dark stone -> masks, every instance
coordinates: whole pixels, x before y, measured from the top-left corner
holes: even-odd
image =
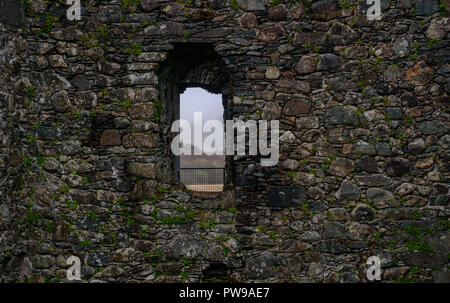
[[[358,199],[360,195],[360,191],[359,187],[354,184],[350,181],[344,180],[339,191],[339,198],[342,200],[354,200]]]
[[[450,195],[446,194],[441,194],[432,199],[430,205],[437,206],[448,206],[450,201]]]
[[[11,25],[17,27],[23,27],[25,18],[24,13],[23,1],[13,0],[2,0],[0,3],[0,23]]]
[[[359,167],[360,167],[362,171],[364,171],[372,173],[376,173],[378,168],[378,166],[374,158],[370,156],[364,155],[359,161]]]
[[[157,8],[160,8],[161,6],[161,2],[160,4],[159,0],[141,0],[141,6],[144,11],[148,11],[149,12]]]
[[[447,231],[438,232],[431,234],[429,234],[424,237],[424,241],[428,244],[432,251],[436,252],[445,253],[446,253],[450,252],[450,230],[445,230]]]
[[[185,31],[186,29],[184,24],[176,22],[170,21],[166,21],[168,22],[163,22],[159,23],[156,25],[152,25],[144,29],[144,33],[147,35],[152,36],[160,36],[158,35],[165,36],[163,35],[172,36],[183,36],[185,35]]]
[[[384,186],[392,184],[392,180],[388,177],[382,174],[374,174],[370,175],[356,176],[355,179],[360,185],[369,186]]]
[[[381,156],[391,156],[392,153],[390,148],[389,143],[385,142],[380,142],[376,144],[375,143],[375,148],[378,155]]]
[[[249,13],[245,13],[241,16],[240,21],[241,26],[245,28],[253,28],[258,26],[258,24],[256,16],[254,13],[248,12]]]
[[[433,121],[427,121],[421,122],[418,126],[419,130],[424,134],[426,135],[439,134],[444,134],[448,132],[448,128],[445,124],[440,121],[436,120],[431,120]]]
[[[256,182],[256,178],[252,176],[238,175],[235,177],[235,181],[236,185],[241,186],[247,186],[254,185]]]
[[[88,254],[87,263],[88,265],[96,267],[103,267],[108,265],[109,263],[110,255],[109,251],[96,251]]]
[[[87,90],[91,89],[91,86],[89,81],[86,77],[82,75],[78,75],[71,80],[72,85],[79,90]]]
[[[311,18],[321,20],[328,21],[337,18],[339,14],[339,7],[335,1],[333,0],[323,0],[315,2],[314,2],[310,8],[311,16]]]
[[[276,257],[270,252],[267,252],[262,255],[252,258],[246,261],[246,269],[248,273],[248,277],[252,279],[262,279],[267,278],[273,276],[274,269],[279,263]]]
[[[42,122],[36,130],[38,134],[40,139],[45,140],[58,140],[62,139],[62,134],[63,136],[62,130],[54,126],[50,125],[47,124],[49,123]]]
[[[340,238],[345,236],[345,226],[341,223],[336,222],[332,222],[326,221],[324,224],[324,231],[323,236],[326,238]]]
[[[391,176],[400,177],[408,173],[410,164],[408,160],[406,159],[401,158],[397,158],[395,159],[390,161],[386,164],[385,169],[388,175]]]
[[[361,221],[370,221],[374,218],[375,214],[375,210],[368,205],[366,204],[358,204],[352,212],[351,215],[353,219],[360,222]]]
[[[318,63],[317,67],[317,71],[324,71],[333,70],[337,68],[341,65],[343,61],[342,58],[333,54],[328,53],[326,54],[320,55],[319,63]]]
[[[409,251],[404,253],[400,254],[400,259],[407,265],[413,266],[428,267],[441,266],[447,262],[447,258],[445,254],[437,254],[428,252],[420,251]]]
[[[268,194],[268,201],[270,206],[275,207],[284,207],[297,206],[301,205],[305,198],[306,192],[304,186],[276,186],[272,187],[269,187]]]
[[[450,271],[448,268],[448,266],[445,266],[440,269],[435,271],[433,271],[433,282],[438,283],[450,283]]]
[[[416,7],[415,5],[417,15],[422,16],[429,16],[439,11],[440,1],[438,0],[417,0]]]
[[[357,39],[359,37],[358,36],[354,30],[348,26],[344,24],[337,22],[333,24],[333,25],[328,32],[328,36],[330,41],[336,44],[343,45],[343,44],[347,44]]]
[[[285,5],[283,4],[276,4],[278,5],[272,6],[269,10],[269,19],[276,21],[281,21],[286,19],[287,15],[287,10]]]
[[[103,6],[99,8],[99,12],[97,13],[97,17],[99,22],[108,23],[117,23],[121,22],[122,14],[122,12],[120,6],[116,5],[106,5],[108,6]]]
[[[301,46],[307,44],[319,44],[325,41],[326,36],[322,33],[318,32],[299,32],[294,35],[293,45],[296,46]]]
[[[69,97],[67,92],[63,90],[58,92],[53,95],[52,95],[51,99],[52,105],[55,110],[56,111],[61,113],[69,111],[70,107]]]
[[[307,101],[304,101],[300,99],[294,99],[289,101],[288,101],[285,105],[283,109],[283,113],[290,116],[294,116],[300,114],[308,114],[311,106],[311,103]]]
[[[359,121],[358,115],[356,114],[356,110],[354,107],[346,106],[338,106],[336,107],[330,108],[326,110],[325,117],[325,123],[329,125],[354,125],[358,123]]]

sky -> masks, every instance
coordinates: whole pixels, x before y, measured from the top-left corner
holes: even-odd
[[[208,120],[214,119],[219,121],[223,124],[223,119],[224,109],[222,103],[222,94],[212,94],[201,88],[187,88],[185,92],[180,97],[180,119],[189,121],[191,125],[191,136],[192,140],[190,144],[194,145],[194,139],[193,135],[194,129],[194,112],[202,112],[202,120],[203,124]],[[204,150],[202,156],[181,156],[181,167],[193,167],[197,168],[202,167],[224,167],[224,156],[206,156]],[[209,133],[203,132],[203,141],[207,137]],[[180,140],[184,141],[182,136]],[[195,147],[199,147],[196,144]]]
[[[222,103],[222,96],[219,94],[212,94],[201,88],[187,88],[185,92],[180,97],[180,119],[189,121],[191,126],[191,144],[194,145],[194,112],[201,112],[203,125],[208,120],[213,120],[211,119],[219,120],[223,124],[223,115],[224,109]],[[203,141],[208,136],[209,132],[203,132]],[[195,145],[196,147],[200,146]]]
[[[203,112],[203,121],[210,119],[217,119],[223,122],[223,113],[224,109],[222,103],[222,98],[221,94],[212,94],[201,88],[187,88],[185,92],[180,96],[180,115],[181,119],[187,120],[193,123],[194,121],[194,111]]]

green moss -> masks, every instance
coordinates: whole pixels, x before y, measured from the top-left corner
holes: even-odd
[[[122,0],[121,2],[121,6],[124,7],[128,7],[135,4],[138,5],[142,4],[141,3],[141,0]]]
[[[138,55],[142,53],[142,45],[139,43],[134,42],[134,43],[131,44],[125,47],[125,51],[131,55]]]
[[[30,98],[35,97],[36,95],[37,87],[36,87],[32,85],[28,86],[26,86],[25,91],[26,95]]]
[[[240,8],[240,7],[237,1],[238,0],[231,0],[230,3],[230,7],[235,10],[241,9]]]

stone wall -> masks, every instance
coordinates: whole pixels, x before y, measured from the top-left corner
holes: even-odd
[[[166,281],[366,282],[366,258],[381,256],[384,281],[449,281],[449,113],[449,3],[436,0],[382,1],[382,21],[367,21],[366,6],[352,1],[334,1],[196,0],[176,1],[141,0],[83,1],[83,20],[70,22],[65,17],[67,7],[59,1],[24,0],[25,22],[21,28],[4,20],[0,27],[0,230],[0,281],[57,282],[66,279],[66,259],[73,254],[81,258],[83,281],[159,282]],[[173,158],[169,152],[173,107],[181,88],[195,84],[227,94],[227,115],[236,119],[280,119],[280,162],[276,167],[260,167],[258,157],[237,157],[229,159],[227,190],[216,196],[195,195],[174,182]],[[180,59],[179,45],[206,43],[214,54],[199,49],[197,56],[189,54]],[[191,71],[182,69],[193,62]]]

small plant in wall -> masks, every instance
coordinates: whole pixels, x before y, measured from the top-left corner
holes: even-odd
[[[142,45],[139,43],[132,43],[124,48],[126,52],[130,54],[131,55],[138,55],[142,53]]]
[[[141,4],[141,0],[121,0],[121,6],[124,7],[128,7],[134,5],[139,5]]]

